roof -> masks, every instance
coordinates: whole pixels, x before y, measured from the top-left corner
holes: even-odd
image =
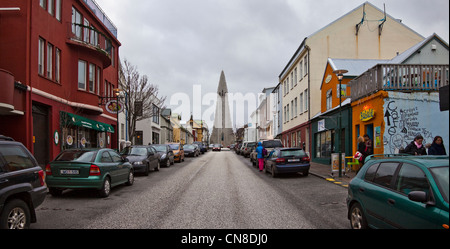
[[[436,39],[446,46],[448,48],[449,46],[444,40],[435,33],[432,34],[434,35],[432,35],[420,42],[410,48],[399,55],[395,57],[387,63],[399,64],[403,63],[416,53],[417,51],[421,49],[427,44],[434,39]]]
[[[346,78],[348,76],[352,76],[356,77],[367,71],[369,69],[378,64],[388,63],[389,61],[390,60],[385,60],[363,59],[336,59],[328,58],[328,62],[332,68],[333,70],[344,69],[348,70],[348,73],[345,74]]]

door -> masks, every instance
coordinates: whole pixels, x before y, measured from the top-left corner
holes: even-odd
[[[115,151],[112,150],[108,152],[110,153],[115,169],[117,172],[117,184],[127,181],[128,177],[129,170],[127,166],[125,164],[124,166],[124,161],[123,161],[121,156]]]
[[[366,133],[373,142],[374,134],[374,128],[373,124],[369,124],[365,126],[366,130]]]
[[[424,203],[416,202],[409,200],[408,195],[411,191],[423,191],[432,199],[432,193],[426,174],[417,166],[409,164],[403,164],[396,178],[394,189],[388,196],[388,205],[387,216],[386,218],[390,223],[399,228],[416,229],[436,229],[441,228],[442,223],[440,220],[439,209],[434,206],[430,205],[429,206]]]
[[[156,169],[158,165],[158,155],[156,151],[153,147],[149,147],[147,148],[148,152],[148,159],[151,166],[149,167]]]
[[[50,156],[49,147],[50,143],[49,126],[49,108],[42,105],[33,104],[32,106],[33,126],[34,156],[38,163],[42,168],[46,168],[44,166],[50,162]]]
[[[111,178],[111,183],[112,185],[116,183],[117,181],[118,173],[118,169],[113,162],[113,161],[108,151],[103,151],[101,155],[99,167],[100,167],[102,174],[103,175],[109,173],[109,174]]]
[[[135,145],[143,145],[143,131],[136,131],[135,134]]]

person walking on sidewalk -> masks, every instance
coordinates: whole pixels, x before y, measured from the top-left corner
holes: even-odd
[[[258,163],[259,167],[259,171],[262,171],[264,168],[264,152],[265,150],[262,145],[262,142],[258,142],[258,147],[256,148]]]

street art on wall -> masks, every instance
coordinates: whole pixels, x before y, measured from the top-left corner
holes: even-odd
[[[383,114],[384,114],[385,128],[383,137],[384,147],[384,154],[398,153],[400,149],[404,149],[407,145],[413,141],[415,136],[419,134],[423,136],[424,140],[423,144],[432,143],[434,137],[438,135],[443,137],[444,144],[448,146],[449,136],[449,117],[448,112],[440,112],[439,103],[439,96],[434,93],[411,93],[389,92],[389,98],[385,99]]]

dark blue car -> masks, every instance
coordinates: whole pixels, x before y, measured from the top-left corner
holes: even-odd
[[[303,149],[297,148],[275,148],[265,159],[265,163],[264,172],[271,172],[272,176],[275,177],[279,174],[284,173],[296,173],[301,172],[304,176],[308,176],[310,168],[310,158]]]

